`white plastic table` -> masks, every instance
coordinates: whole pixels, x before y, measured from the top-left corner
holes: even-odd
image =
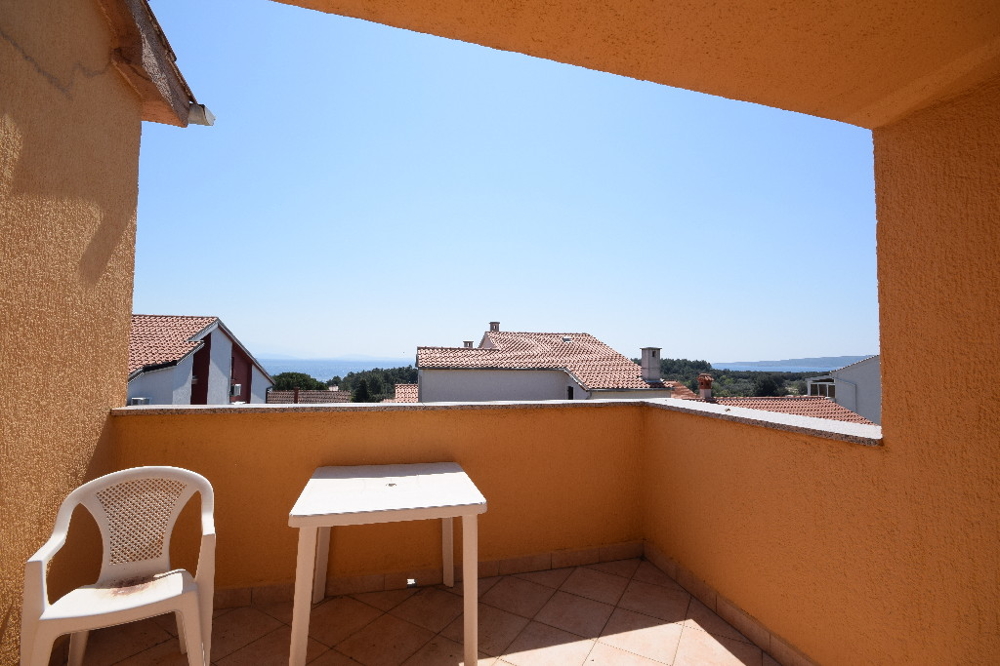
[[[331,527],[429,519],[442,519],[443,581],[450,586],[454,586],[453,543],[453,518],[461,516],[463,537],[464,652],[466,665],[478,664],[478,594],[477,516],[487,510],[486,500],[459,465],[451,462],[421,464],[321,467],[315,471],[289,514],[289,525],[299,529],[298,549],[289,666],[303,666],[305,662],[311,602],[316,603],[324,598]]]

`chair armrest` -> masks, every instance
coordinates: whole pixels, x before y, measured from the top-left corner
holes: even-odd
[[[28,564],[36,562],[42,566],[46,566],[53,556],[65,545],[67,534],[65,531],[58,531],[49,538],[47,542],[40,547],[27,561]]]
[[[214,580],[216,539],[214,531],[202,535],[195,579],[200,585],[212,585]]]
[[[47,583],[46,568],[53,556],[66,544],[66,530],[57,530],[42,547],[26,561],[25,568],[23,599],[23,612],[38,616],[49,603],[47,589]]]

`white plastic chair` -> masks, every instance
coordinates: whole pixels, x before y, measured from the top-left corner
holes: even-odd
[[[26,562],[21,641],[21,666],[48,666],[54,639],[70,632],[69,666],[82,665],[89,631],[168,613],[175,613],[182,653],[186,652],[190,666],[206,666],[210,658],[215,557],[214,496],[210,483],[199,474],[175,467],[141,467],[108,474],[83,485],[70,493],[59,508],[52,537]],[[65,543],[72,513],[82,503],[95,518],[103,539],[103,555],[100,576],[97,583],[79,588],[49,604],[45,571],[50,560]],[[182,569],[171,570],[169,562],[170,537],[179,512],[196,491],[201,494],[201,542],[196,577]]]

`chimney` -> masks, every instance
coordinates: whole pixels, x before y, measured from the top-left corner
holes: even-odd
[[[661,348],[647,347],[641,349],[641,378],[647,382],[657,382],[661,381],[660,353]]]
[[[499,328],[500,324],[498,321],[494,321],[489,324],[491,333],[492,332],[499,332]]]
[[[473,341],[471,340],[466,340],[464,341],[463,342],[464,348],[472,348],[473,346]]]
[[[702,399],[712,399],[712,387],[713,379],[711,375],[706,373],[700,373],[697,379],[699,388],[699,394]]]

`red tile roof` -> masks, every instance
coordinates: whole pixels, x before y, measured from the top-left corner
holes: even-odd
[[[698,400],[699,396],[681,382],[673,381],[663,381],[664,384],[673,388],[671,397],[674,398],[689,400]]]
[[[785,396],[781,397],[723,397],[713,398],[707,401],[716,404],[820,418],[870,425],[875,424],[856,413],[823,396]]]
[[[298,404],[313,404],[346,403],[351,402],[352,395],[350,391],[332,390],[299,390]],[[295,404],[295,390],[272,390],[267,392],[266,404]]]
[[[384,403],[418,403],[418,384],[395,384],[395,389],[394,398],[383,400]]]
[[[642,380],[640,366],[591,335],[584,333],[549,333],[488,331],[478,348],[456,347],[417,347],[417,367],[436,369],[534,369],[563,370],[569,373],[586,389],[664,389],[667,385],[661,382],[650,383]]]
[[[219,321],[216,317],[149,315],[132,315],[129,343],[129,377],[139,369],[174,364],[196,350],[203,344],[196,336]]]

